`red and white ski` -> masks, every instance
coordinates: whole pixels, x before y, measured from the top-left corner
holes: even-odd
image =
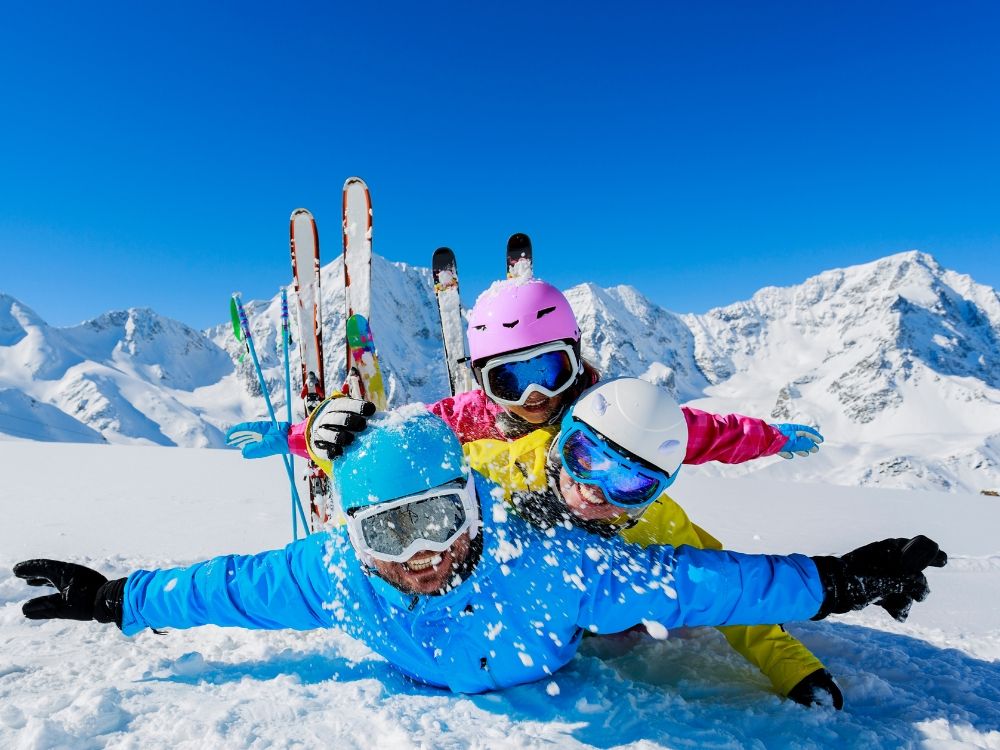
[[[363,180],[357,177],[346,179],[343,190],[343,237],[346,328],[345,382],[349,387],[355,382],[354,390],[376,405],[377,410],[385,410],[387,403],[380,367],[371,330],[372,207],[369,189]]]
[[[290,249],[296,299],[295,304],[301,365],[301,395],[304,406],[304,414],[307,418],[325,397],[325,386],[322,333],[319,241],[315,219],[308,210],[300,208],[292,212],[290,220]],[[310,514],[312,531],[318,531],[327,520],[325,497],[328,491],[328,480],[319,467],[309,461]]]

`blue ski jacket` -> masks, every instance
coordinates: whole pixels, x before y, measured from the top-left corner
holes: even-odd
[[[584,630],[600,633],[618,632],[648,620],[666,627],[771,623],[807,619],[819,610],[824,594],[814,562],[804,555],[764,556],[683,547],[630,545],[617,538],[605,540],[577,529],[538,530],[491,500],[492,483],[475,473],[479,495],[484,504],[482,557],[470,575],[446,594],[430,596],[406,595],[369,571],[355,553],[344,527],[316,534],[280,549],[249,556],[222,556],[185,568],[133,572],[126,581],[122,629],[128,636],[147,628],[185,628],[208,624],[259,629],[337,628],[362,641],[416,681],[473,694],[542,679],[567,663],[577,651]]]

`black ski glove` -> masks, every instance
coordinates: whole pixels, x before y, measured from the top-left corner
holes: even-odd
[[[842,710],[844,703],[843,694],[829,672],[825,669],[818,669],[808,675],[795,685],[787,695],[790,700],[807,707],[816,706],[831,706],[837,710]]]
[[[364,430],[367,426],[367,418],[375,413],[376,407],[374,403],[348,397],[331,398],[319,406],[320,412],[313,417],[307,437],[312,453],[319,455],[325,455],[331,460],[341,455],[344,448],[354,440],[354,433]]]
[[[893,618],[901,622],[905,621],[913,602],[923,600],[930,591],[923,571],[927,566],[942,567],[947,563],[947,556],[934,541],[921,534],[911,539],[897,538],[871,543],[839,557],[813,557],[826,593],[819,612],[811,619],[818,620],[832,614],[839,614],[861,609],[873,603],[884,608]]]
[[[24,579],[30,586],[51,586],[57,589],[57,593],[31,599],[23,605],[22,612],[28,619],[68,619],[84,621],[95,620],[102,623],[114,623],[121,629],[123,598],[126,578],[110,581],[97,571],[77,564],[47,559],[35,559],[17,563],[12,570],[15,576]]]

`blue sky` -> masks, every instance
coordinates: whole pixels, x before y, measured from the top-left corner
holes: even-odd
[[[1000,63],[996,48],[1000,11],[995,3],[626,3],[613,11],[607,2],[401,3],[112,3],[7,3],[0,29],[0,290],[18,297],[54,325],[71,324],[112,309],[144,305],[200,328],[226,320],[229,292],[268,298],[288,279],[287,224],[290,210],[303,205],[315,212],[326,259],[340,252],[340,193],[344,178],[357,173],[370,183],[375,211],[375,253],[425,266],[436,246],[450,245],[458,254],[465,304],[503,271],[503,245],[510,232],[525,231],[535,239],[536,274],[564,287],[584,281],[631,284],[672,311],[695,312],[749,297],[760,286],[792,284],[822,270],[917,247],[933,254],[944,264],[1000,288]]]

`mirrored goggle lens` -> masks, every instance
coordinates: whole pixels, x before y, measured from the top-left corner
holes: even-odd
[[[465,521],[466,516],[461,496],[457,494],[445,494],[396,507],[361,519],[360,526],[364,541],[374,553],[394,556],[402,554],[414,541],[421,540],[436,544],[443,544],[453,537]]]
[[[637,505],[645,503],[655,498],[661,483],[660,479],[643,470],[639,465],[633,463],[625,464],[609,455],[610,449],[593,441],[589,436],[582,432],[573,432],[566,441],[563,450],[563,462],[571,476],[580,481],[598,484],[607,494],[610,500],[621,505]]]
[[[595,474],[602,475],[612,469],[614,463],[601,446],[596,443],[584,433],[578,431],[572,433],[566,441],[563,450],[563,461],[570,473],[581,479],[591,479]]]
[[[502,399],[514,401],[519,400],[530,385],[537,385],[554,391],[567,384],[573,376],[573,364],[567,351],[551,351],[521,361],[504,363],[489,370],[488,375],[490,387],[494,395]]]

